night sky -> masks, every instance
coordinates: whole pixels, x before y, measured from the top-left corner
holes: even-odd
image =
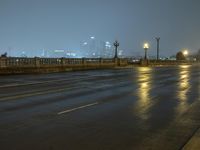
[[[156,42],[155,37],[157,36],[161,37],[160,43],[161,55],[173,55],[178,51],[186,48],[193,52],[197,51],[200,47],[200,21],[199,17],[200,13],[200,0],[0,0],[0,52],[9,51],[22,50],[27,51],[31,54],[35,51],[45,49],[63,49],[80,50],[80,42],[88,39],[89,37],[94,36],[99,40],[112,42],[117,39],[120,43],[120,47],[128,56],[133,55],[138,52],[143,52],[142,43],[148,41],[151,46],[149,53],[156,56]]]

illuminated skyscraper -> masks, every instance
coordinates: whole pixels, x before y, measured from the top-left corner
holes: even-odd
[[[91,37],[87,40],[81,42],[80,45],[80,49],[82,57],[93,58],[100,58],[98,57],[107,58],[111,58],[113,55],[113,48],[110,42],[106,41],[107,42],[98,40],[93,36]]]

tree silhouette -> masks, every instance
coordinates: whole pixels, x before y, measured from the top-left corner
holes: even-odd
[[[181,51],[177,53],[176,56],[176,60],[186,60],[185,55],[184,57],[183,51],[182,53]]]
[[[7,52],[3,53],[5,54],[1,54],[1,57],[7,57]]]

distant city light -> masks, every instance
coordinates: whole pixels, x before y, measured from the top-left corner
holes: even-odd
[[[105,42],[105,46],[108,48],[111,48],[111,46],[110,42],[106,41],[108,42]]]
[[[59,53],[63,53],[65,51],[63,50],[54,50],[54,52]]]
[[[106,45],[107,48],[111,48],[111,45]]]
[[[83,45],[87,45],[89,43],[85,42],[84,41]]]
[[[93,36],[89,38],[94,39],[96,38]]]
[[[123,50],[119,50],[118,52],[118,56],[119,54],[120,56],[123,54]]]

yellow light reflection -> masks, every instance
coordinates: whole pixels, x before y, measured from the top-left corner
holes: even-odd
[[[184,72],[181,72],[185,74],[180,74],[179,83],[179,96],[180,100],[184,101],[187,100],[187,95],[186,95],[188,90],[189,84],[189,82],[188,78],[189,78],[188,72],[182,71]]]
[[[138,76],[137,81],[138,79],[138,85],[137,94],[139,99],[138,100],[136,107],[139,117],[143,119],[147,119],[148,117],[148,113],[146,113],[149,107],[150,107],[149,102],[150,104],[150,90],[152,85],[151,84],[152,73],[152,69],[148,67],[140,67],[142,68],[138,68]]]
[[[192,66],[190,65],[180,65],[180,69],[184,69],[189,68]]]
[[[179,100],[179,104],[178,109],[177,107],[179,113],[181,113],[186,110],[186,109],[188,105],[187,101],[188,99],[187,93],[188,93],[190,87],[189,83],[190,77],[189,73],[190,75],[189,68],[191,66],[180,66],[179,75],[178,89],[178,93],[177,94]]]

